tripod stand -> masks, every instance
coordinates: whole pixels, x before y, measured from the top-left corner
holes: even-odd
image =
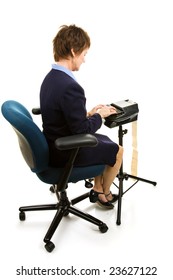
[[[121,224],[121,212],[122,200],[122,196],[135,185],[138,181],[142,181],[153,185],[156,186],[157,183],[154,181],[152,181],[142,178],[128,174],[123,171],[123,162],[122,164],[119,173],[117,176],[119,181],[119,186],[118,186],[113,182],[114,185],[119,188],[118,200],[117,219],[116,224],[119,225]],[[118,135],[119,139],[119,145],[123,146],[123,137],[128,131],[127,129],[123,129],[122,125],[119,125]],[[124,179],[127,180],[129,179],[127,178],[131,178],[137,180],[125,191],[123,191],[123,183]]]

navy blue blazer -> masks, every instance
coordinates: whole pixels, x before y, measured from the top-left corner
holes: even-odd
[[[87,118],[86,105],[86,100],[83,88],[71,77],[64,72],[58,70],[52,69],[45,78],[41,86],[40,97],[40,103],[43,122],[43,130],[45,135],[47,139],[54,141],[58,137],[83,133],[89,133],[93,134],[100,128],[102,124],[102,120],[100,114],[95,114],[91,117]]]
[[[95,134],[99,143],[95,148],[82,148],[80,149],[75,162],[75,166],[84,166],[96,164],[105,164],[114,165],[116,158],[116,154],[118,150],[118,145],[113,142],[106,136],[95,133],[102,125],[102,117],[97,113],[90,117],[87,117],[85,94],[83,88],[70,76],[61,70],[52,69],[47,75],[43,81],[40,91],[40,103],[43,125],[43,133],[44,133],[48,143],[50,152],[50,166],[64,166],[68,159],[70,151],[60,151],[55,148],[54,142],[57,138],[70,135],[85,133]]]

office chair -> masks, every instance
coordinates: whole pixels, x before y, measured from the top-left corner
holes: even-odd
[[[83,134],[64,137],[57,139],[55,143],[56,148],[62,150],[71,150],[70,156],[69,160],[64,168],[54,168],[49,166],[49,149],[44,135],[38,126],[34,122],[30,113],[23,105],[16,101],[12,100],[7,100],[2,105],[1,110],[4,117],[12,126],[17,135],[20,149],[25,160],[31,171],[35,173],[42,182],[51,185],[50,189],[56,194],[57,200],[56,204],[43,205],[23,206],[19,208],[19,218],[22,222],[26,219],[25,212],[28,211],[52,210],[56,211],[55,215],[43,240],[45,243],[45,248],[48,252],[52,252],[55,246],[51,239],[63,217],[71,213],[99,227],[100,232],[105,233],[108,229],[107,225],[98,219],[72,206],[90,196],[88,192],[70,201],[67,195],[68,184],[95,177],[102,173],[105,167],[104,165],[99,165],[83,167],[74,167],[73,164],[80,147],[95,147],[97,144],[97,140],[92,134]]]

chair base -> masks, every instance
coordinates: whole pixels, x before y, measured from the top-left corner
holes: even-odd
[[[56,210],[56,213],[54,217],[44,238],[45,246],[45,247],[48,252],[52,252],[52,251],[55,247],[55,246],[51,240],[52,237],[63,217],[68,215],[70,213],[83,219],[99,227],[100,232],[105,233],[108,229],[107,225],[100,220],[92,216],[87,213],[83,212],[76,208],[71,205],[73,205],[88,197],[90,193],[87,193],[78,197],[74,199],[70,202],[67,196],[66,190],[62,192],[60,192],[59,196],[59,200],[57,204],[34,205],[32,206],[24,206],[19,208],[20,213],[19,214],[19,219],[23,221],[25,220],[25,212],[28,211],[35,211],[52,210]]]

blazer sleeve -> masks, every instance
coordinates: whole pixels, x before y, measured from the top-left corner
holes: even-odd
[[[102,119],[100,115],[96,113],[92,116],[88,118],[87,116],[86,105],[86,100],[83,88],[77,83],[75,82],[69,85],[68,85],[62,96],[61,105],[67,125],[72,134],[89,133],[93,134],[94,133],[101,127],[102,123]]]

